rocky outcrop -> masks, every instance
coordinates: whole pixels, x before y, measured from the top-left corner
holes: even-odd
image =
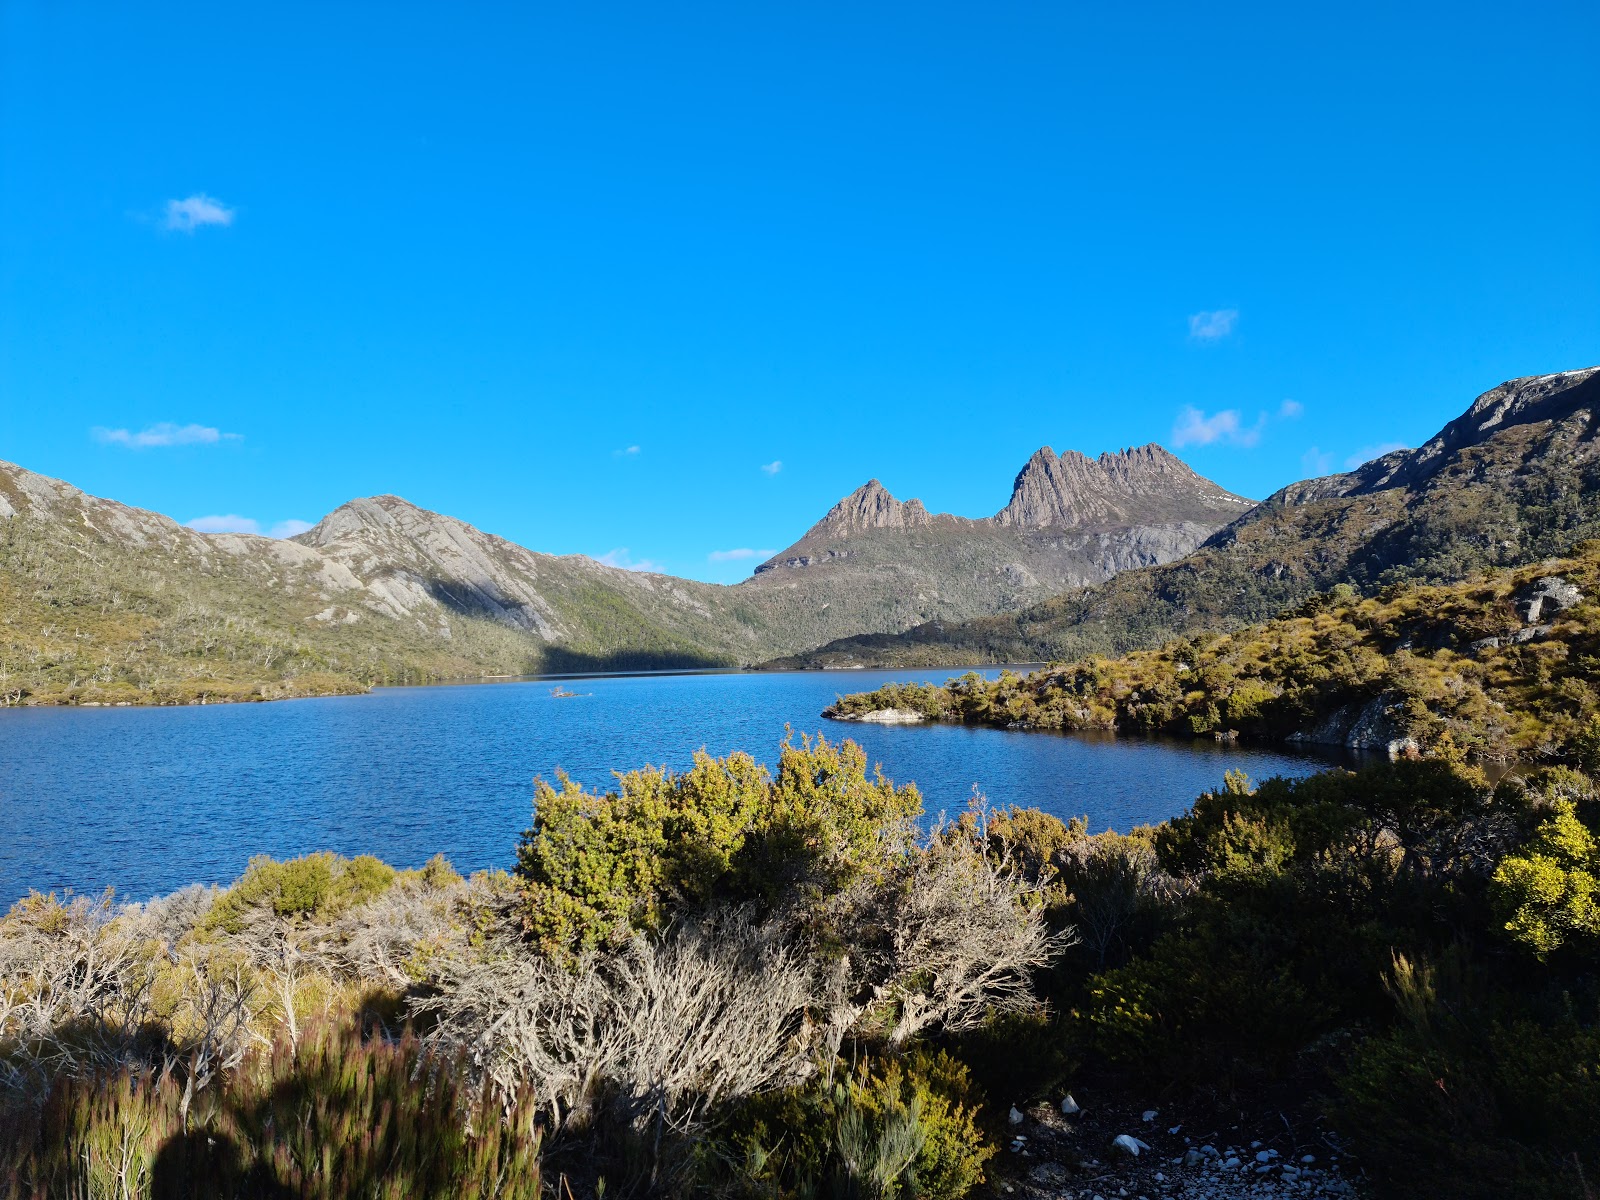
[[[1200,477],[1160,446],[1150,445],[1093,458],[1071,451],[1059,456],[1047,446],[1033,455],[1016,478],[1009,504],[990,518],[969,518],[929,512],[919,500],[899,501],[875,478],[840,501],[796,543],[761,564],[743,588],[766,593],[789,592],[783,606],[789,611],[860,611],[861,626],[891,633],[925,621],[957,620],[1010,611],[1065,590],[1100,583],[1121,571],[1169,562],[1188,554],[1252,503]]]
[[[834,718],[842,721],[890,725],[902,725],[926,723],[931,719],[921,711],[899,708],[887,708],[874,710],[862,713],[840,714]]]
[[[1192,471],[1186,464],[1154,443],[1093,459],[1073,450],[1059,456],[1047,446],[1036,452],[1015,479],[1011,501],[991,519],[998,525],[1027,528],[1148,525],[1177,519],[1199,521],[1209,517],[1217,528],[1247,511],[1254,503],[1229,493]]]
[[[1562,577],[1548,576],[1539,579],[1527,587],[1518,591],[1513,600],[1515,608],[1525,624],[1534,625],[1581,603],[1584,597],[1580,589]]]
[[[1292,743],[1333,746],[1360,751],[1379,751],[1395,757],[1418,752],[1418,743],[1406,730],[1404,719],[1404,701],[1393,696],[1381,695],[1364,703],[1343,706],[1311,729],[1291,734],[1287,740]]]
[[[1268,498],[1264,506],[1299,505],[1334,497],[1366,495],[1398,488],[1419,488],[1466,450],[1483,444],[1499,434],[1516,426],[1563,420],[1581,411],[1600,412],[1600,366],[1587,369],[1512,379],[1478,396],[1464,414],[1450,422],[1419,448],[1395,450],[1346,473],[1295,483]]]
[[[872,479],[836,504],[814,528],[813,533],[821,530],[838,536],[873,529],[897,529],[914,528],[928,524],[930,515],[920,501],[915,499],[903,503],[893,497],[877,479]]]

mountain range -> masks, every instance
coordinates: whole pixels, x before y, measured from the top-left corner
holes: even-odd
[[[1600,537],[1600,367],[1512,380],[1483,393],[1457,418],[1417,449],[1394,451],[1351,471],[1287,486],[1212,535],[1194,552],[1167,564],[1122,572],[1101,586],[1075,589],[1015,612],[957,622],[934,620],[899,633],[852,636],[772,665],[834,667],[1068,660],[1094,654],[1119,654],[1200,630],[1226,630],[1267,619],[1313,595],[1344,584],[1369,594],[1394,584],[1448,582],[1566,552],[1585,539]]]
[[[1017,474],[1009,503],[994,515],[976,519],[930,512],[917,499],[899,501],[874,479],[841,500],[793,544],[732,587],[610,567],[582,555],[544,555],[390,495],[352,500],[292,540],[202,532],[0,462],[0,703],[153,703],[243,699],[356,690],[372,684],[549,672],[731,665],[842,667],[1057,660],[1135,649],[1185,634],[1262,620],[1341,583],[1369,593],[1397,583],[1448,581],[1566,551],[1583,538],[1600,536],[1600,368],[1513,380],[1488,391],[1421,448],[1392,452],[1351,472],[1293,484],[1258,504],[1220,489],[1156,444],[1097,457],[1040,449]]]
[[[91,496],[61,481],[0,462],[0,701],[104,703],[208,701],[351,690],[376,683],[538,672],[752,664],[862,632],[897,632],[928,621],[956,621],[1020,609],[1067,589],[1104,581],[1125,570],[1179,559],[1252,505],[1195,474],[1158,445],[1093,458],[1041,449],[1017,475],[1011,500],[997,515],[977,520],[930,512],[917,500],[897,501],[875,479],[842,500],[794,544],[731,587],[609,567],[584,556],[537,553],[391,495],[352,500],[292,540],[196,532],[163,516]]]

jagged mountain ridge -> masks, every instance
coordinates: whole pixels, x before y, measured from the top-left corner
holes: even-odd
[[[1072,590],[1020,612],[958,622],[931,621],[898,634],[851,637],[775,664],[793,666],[933,665],[1077,658],[1089,654],[1119,654],[1200,630],[1227,629],[1262,620],[1342,581],[1369,592],[1392,582],[1452,582],[1484,570],[1563,553],[1585,538],[1600,537],[1600,367],[1510,380],[1478,396],[1464,412],[1418,449],[1394,451],[1355,470],[1287,486],[1213,535],[1197,551],[1174,563],[1122,572],[1101,586]]]
[[[942,522],[958,529],[983,525],[1019,528],[1122,528],[1171,522],[1205,524],[1210,518],[1226,524],[1255,503],[1228,492],[1198,474],[1157,443],[1098,456],[1096,460],[1071,449],[1060,456],[1048,446],[1036,451],[1016,476],[1010,501],[992,517],[973,519],[929,512],[918,498],[901,503],[875,478],[838,502],[801,540],[828,535],[843,536],[877,528],[918,528]],[[762,566],[784,565],[786,551]]]
[[[762,563],[744,587],[792,592],[796,609],[828,603],[828,593],[855,592],[871,605],[862,623],[882,629],[903,629],[927,620],[959,620],[966,616],[1017,609],[1067,589],[1103,581],[1121,571],[1179,559],[1253,504],[1200,477],[1162,447],[1153,444],[1091,458],[1071,450],[1059,456],[1047,446],[1034,453],[1016,477],[1008,504],[991,517],[973,518],[931,512],[918,500],[899,501],[875,478],[845,497],[792,546]]]
[[[832,571],[764,571],[733,588],[609,567],[587,557],[540,554],[394,496],[364,497],[341,506],[304,534],[285,542],[242,534],[208,534],[0,462],[0,595],[8,602],[0,633],[0,694],[7,679],[35,681],[10,690],[38,696],[45,676],[58,699],[89,696],[185,699],[273,694],[277,676],[322,680],[310,690],[339,690],[330,680],[374,682],[533,671],[751,662],[812,647],[846,632],[902,629],[931,616],[951,619],[1004,610],[1058,589],[1073,570],[1097,579],[1127,566],[1172,558],[1222,523],[1196,505],[1199,521],[1151,527],[1007,527],[999,521],[933,515],[870,487],[855,493],[860,526],[834,547]],[[65,611],[93,628],[64,642],[56,616]],[[829,516],[850,511],[850,497]]]

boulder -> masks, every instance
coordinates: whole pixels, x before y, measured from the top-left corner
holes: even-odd
[[[843,720],[890,725],[900,725],[920,723],[928,721],[928,716],[920,711],[900,708],[889,708],[870,711],[866,713],[847,715]]]
[[[1551,576],[1538,579],[1518,590],[1513,597],[1515,607],[1525,624],[1533,625],[1555,614],[1571,608],[1581,602],[1584,597],[1579,588],[1560,576]]]
[[[1338,709],[1313,728],[1290,735],[1287,740],[1291,742],[1338,746],[1358,750],[1381,750],[1393,757],[1416,752],[1418,744],[1406,731],[1403,724],[1403,701],[1383,694],[1361,705],[1350,704]]]

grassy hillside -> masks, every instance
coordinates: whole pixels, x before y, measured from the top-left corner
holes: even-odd
[[[483,673],[491,663],[531,663],[525,638],[486,622],[458,621],[448,641],[394,621],[318,622],[312,619],[326,603],[312,586],[296,586],[293,567],[274,574],[274,584],[263,584],[264,563],[220,555],[207,565],[175,575],[170,550],[129,548],[112,542],[67,541],[52,527],[16,519],[0,522],[0,703],[185,703],[259,699],[359,691],[370,685]]]
[[[1492,759],[1549,757],[1573,740],[1600,701],[1600,542],[1586,542],[1574,558],[1482,573],[1474,582],[1443,586],[1390,585],[1364,601],[1347,585],[1305,602],[1289,615],[1226,633],[1203,633],[1117,658],[1091,657],[988,683],[975,673],[944,686],[899,684],[842,698],[826,715],[846,720],[884,709],[912,710],[931,719],[1041,729],[1092,729],[1311,740],[1374,747],[1408,743],[1425,752],[1455,751]]]
[[[734,588],[611,568],[583,556],[542,555],[390,495],[351,501],[293,541],[197,533],[161,516],[86,495],[70,485],[0,464],[0,703],[117,704],[211,702],[355,691],[372,684],[527,673],[740,665],[811,647],[847,631],[902,628],[931,615],[991,612],[1057,587],[1055,576],[1038,580],[1025,565],[1065,561],[1094,578],[1126,565],[1163,560],[1197,543],[1214,525],[1124,531],[1104,543],[1084,531],[1018,531],[944,517],[936,530],[848,529],[827,545],[825,564],[772,569]]]

